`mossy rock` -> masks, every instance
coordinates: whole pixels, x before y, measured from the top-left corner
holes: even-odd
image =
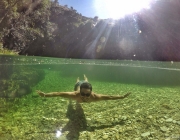
[[[8,79],[6,79],[0,80],[1,87],[0,88],[0,97],[11,98],[21,97],[22,96],[30,93],[31,91],[31,87],[35,86],[38,82],[42,80],[44,76],[44,71],[42,70],[38,70],[33,68],[20,66],[18,67],[14,67],[13,71],[10,75]]]

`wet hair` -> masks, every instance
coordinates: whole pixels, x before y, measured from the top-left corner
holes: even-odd
[[[89,89],[92,91],[92,85],[90,83],[86,82],[84,84],[83,82],[80,86],[80,91],[82,88]]]

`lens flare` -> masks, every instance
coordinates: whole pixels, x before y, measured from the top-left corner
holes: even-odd
[[[116,19],[124,17],[125,15],[140,11],[141,9],[146,8],[150,8],[150,4],[152,0],[94,0],[94,4],[96,11],[97,16],[101,17],[99,18],[105,18],[103,17]]]
[[[59,130],[57,130],[56,133],[56,137],[59,138],[62,134],[63,133]]]

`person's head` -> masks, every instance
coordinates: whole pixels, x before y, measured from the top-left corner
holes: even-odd
[[[88,97],[91,95],[92,89],[92,85],[90,83],[86,82],[84,84],[83,82],[80,86],[80,92],[81,96]]]

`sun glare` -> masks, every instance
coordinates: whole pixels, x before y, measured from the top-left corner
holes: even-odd
[[[150,2],[153,0],[94,0],[94,5],[96,9],[96,14],[101,18],[112,18],[117,19],[123,17],[128,14],[130,14],[134,12],[137,12],[144,8],[149,8],[150,6]]]

